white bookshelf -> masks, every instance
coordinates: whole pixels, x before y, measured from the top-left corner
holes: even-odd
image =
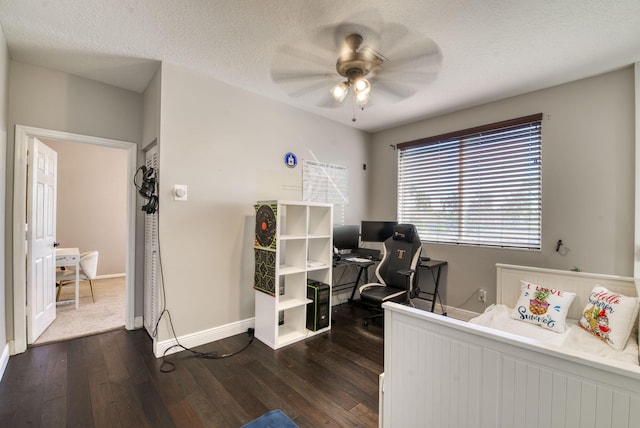
[[[262,201],[257,203],[256,208],[268,204],[275,212],[275,229],[274,242],[268,246],[261,245],[256,238],[256,270],[258,270],[258,256],[264,256],[263,251],[273,252],[274,267],[272,265],[273,284],[270,280],[260,284],[256,275],[255,290],[255,337],[275,350],[281,347],[329,330],[331,325],[318,331],[311,331],[306,328],[306,309],[311,300],[307,298],[307,281],[312,280],[331,285],[332,263],[332,204],[327,204],[281,201]]]

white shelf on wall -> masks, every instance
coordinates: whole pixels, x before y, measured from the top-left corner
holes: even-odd
[[[257,215],[256,222],[256,234],[264,230],[273,231],[273,241],[261,243],[256,237],[256,277],[254,282],[255,294],[255,337],[272,348],[276,349],[329,330],[331,324],[329,319],[328,326],[314,331],[307,329],[307,306],[314,301],[307,297],[307,281],[331,284],[332,264],[332,205],[300,202],[276,201],[257,202],[256,211],[270,211],[262,206],[268,206],[273,212],[274,229],[271,224],[271,215],[265,220]],[[264,260],[274,260],[274,265],[265,266]],[[266,279],[260,275],[267,271]]]

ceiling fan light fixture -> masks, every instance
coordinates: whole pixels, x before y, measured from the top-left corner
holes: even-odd
[[[366,95],[370,93],[371,87],[370,82],[365,78],[360,78],[354,81],[354,90],[356,94],[356,95],[360,96],[361,95]]]
[[[347,82],[343,82],[333,87],[330,92],[336,101],[341,102],[345,99],[348,93],[349,89],[349,83]]]
[[[360,34],[352,33],[345,38],[345,44],[341,54],[336,63],[336,71],[341,77],[346,78],[345,82],[333,87],[330,91],[333,97],[336,101],[341,102],[348,96],[349,89],[353,87],[353,103],[363,109],[370,99],[371,87],[371,83],[366,77],[367,75],[372,76],[372,72],[379,70],[381,65],[386,59],[371,49],[366,47],[362,47],[364,39]]]
[[[355,100],[357,104],[361,107],[363,107],[369,102],[370,96],[370,91],[365,91],[367,92],[363,92],[357,93],[355,95]]]

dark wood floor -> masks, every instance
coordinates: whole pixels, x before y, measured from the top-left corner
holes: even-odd
[[[130,331],[123,330],[31,348],[23,354],[11,357],[0,385],[0,427],[229,427],[238,428],[270,410],[281,409],[300,427],[376,427],[378,416],[378,376],[383,370],[383,337],[381,323],[371,323],[366,328],[362,326],[363,309],[343,304],[333,308],[335,324],[329,332],[275,351],[256,340],[245,350],[232,357],[214,360],[200,359],[185,351],[168,357],[176,364],[176,370],[168,374],[159,372],[161,360],[154,357],[151,350],[151,341],[144,330]],[[197,348],[204,352],[230,353],[244,346],[249,339],[246,333]]]

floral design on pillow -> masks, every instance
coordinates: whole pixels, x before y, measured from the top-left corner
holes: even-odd
[[[604,287],[600,286],[595,286],[588,298],[587,303],[582,312],[582,315],[579,321],[579,325],[586,330],[610,345],[613,348],[617,350],[623,350],[633,327],[637,321],[638,308],[640,303],[639,298],[625,296],[611,291]]]
[[[567,313],[572,302],[575,297],[575,293],[543,287],[529,282],[521,281],[521,293],[512,315],[512,318],[537,325],[553,331],[561,333],[565,331]]]

